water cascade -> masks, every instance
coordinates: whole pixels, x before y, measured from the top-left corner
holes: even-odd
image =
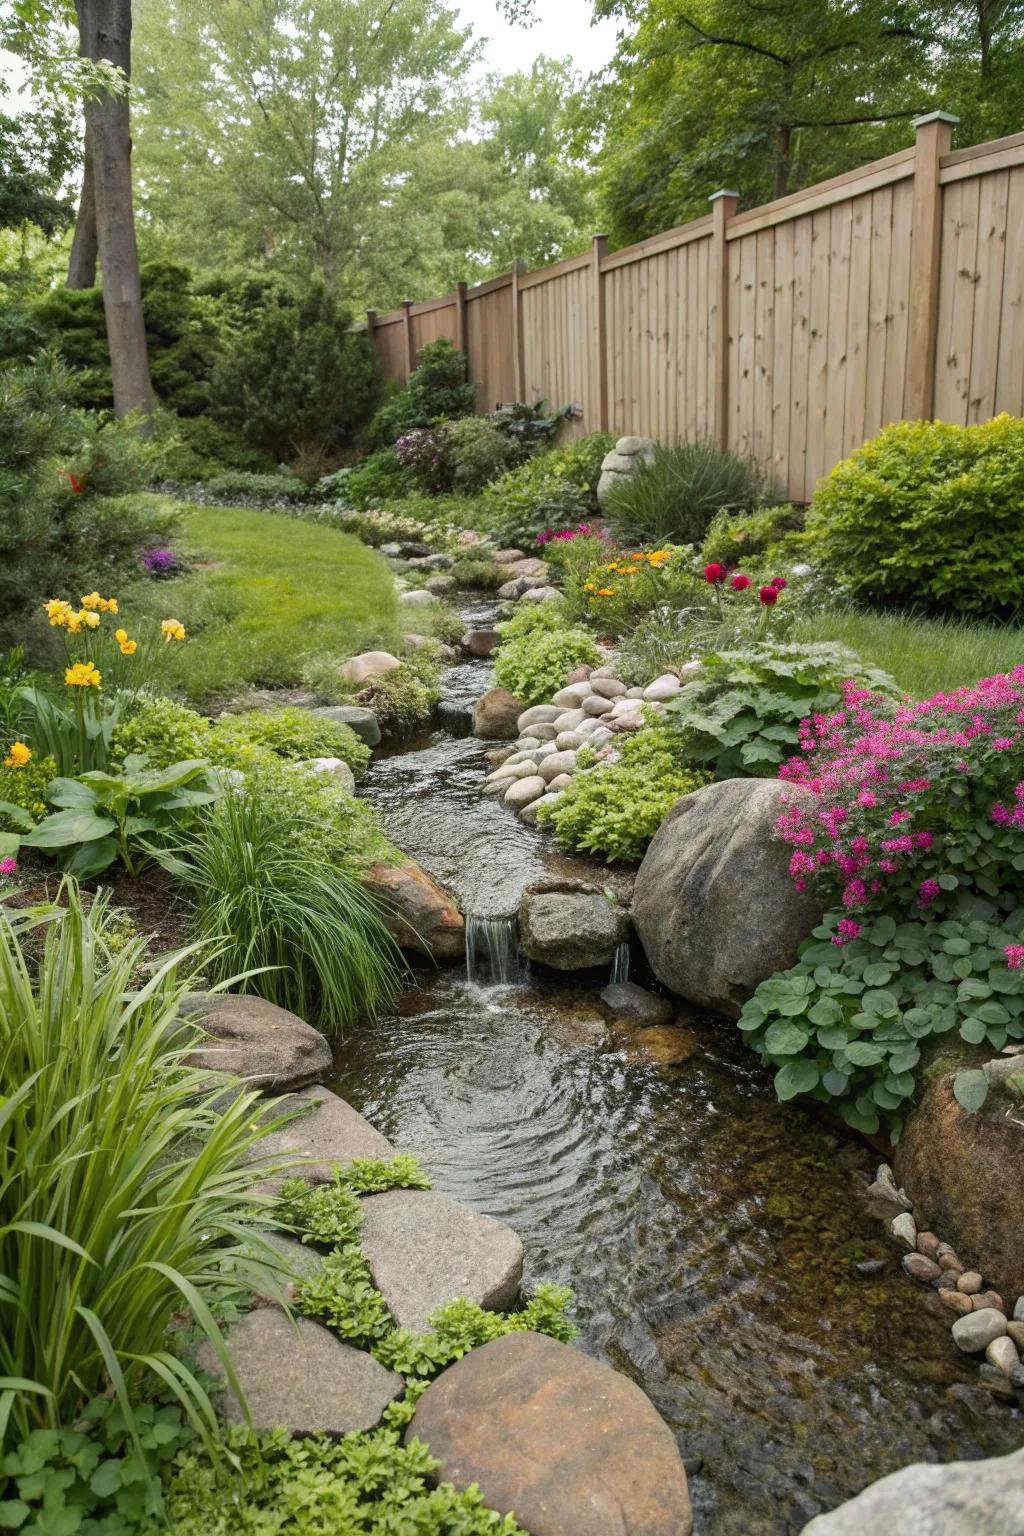
[[[609,980],[611,985],[628,983],[630,972],[631,952],[629,942],[623,941],[616,948],[612,962]]]
[[[523,970],[519,955],[518,924],[516,916],[488,917],[466,915],[466,964],[468,981],[472,985],[512,985],[522,980]]]

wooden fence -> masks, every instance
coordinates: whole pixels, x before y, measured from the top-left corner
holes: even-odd
[[[808,500],[819,477],[886,423],[902,418],[977,422],[1003,411],[1024,415],[1024,133],[950,152],[952,116],[935,112],[915,122],[915,146],[754,210],[738,212],[735,193],[717,192],[708,216],[611,254],[600,235],[591,250],[534,272],[513,272],[427,303],[407,302],[393,313],[367,316],[383,374],[404,382],[425,342],[447,336],[466,352],[482,413],[513,399],[578,405],[575,433],[604,429],[659,438],[706,437],[759,458],[794,500]]]

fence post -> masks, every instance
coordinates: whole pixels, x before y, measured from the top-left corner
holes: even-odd
[[[521,291],[519,286],[520,264],[518,258],[514,263],[512,270],[511,294],[512,312],[514,388],[514,397],[517,402],[525,400],[525,371],[524,334],[522,314]]]
[[[416,365],[416,356],[411,324],[411,310],[414,300],[402,300],[403,316],[403,329],[405,344],[406,383],[408,382]]]
[[[941,157],[950,152],[952,127],[960,120],[951,114],[937,110],[913,120],[916,136],[913,191],[907,358],[902,415],[907,419],[931,419],[934,409],[938,308],[941,266],[942,192],[939,180]]]
[[[606,235],[598,234],[593,237],[592,254],[591,258],[593,371],[598,404],[596,430],[604,432],[609,431],[609,416],[606,297],[601,267],[607,253],[608,239]]]
[[[468,356],[467,348],[466,307],[467,284],[464,280],[456,284],[455,295],[455,345],[459,351]]]
[[[729,403],[729,266],[726,234],[728,222],[734,215],[738,201],[738,192],[722,188],[711,197],[713,219],[710,286],[713,311],[714,367],[713,414],[713,434],[715,443],[722,449],[728,449]]]

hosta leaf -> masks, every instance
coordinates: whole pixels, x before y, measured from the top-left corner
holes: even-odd
[[[765,1048],[773,1055],[796,1055],[805,1048],[810,1037],[808,1031],[794,1024],[783,1021],[779,1021],[769,1026],[764,1039]]]
[[[774,1086],[779,1099],[785,1101],[813,1090],[819,1082],[819,1069],[814,1062],[802,1059],[786,1063],[775,1075]]]
[[[974,1113],[981,1109],[987,1099],[989,1084],[985,1072],[979,1069],[970,1069],[958,1073],[954,1081],[954,1094],[958,1102],[969,1112]]]

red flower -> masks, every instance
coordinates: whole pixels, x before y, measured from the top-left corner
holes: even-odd
[[[720,584],[724,579],[726,574],[726,570],[724,566],[718,563],[710,563],[705,567],[704,574],[706,580],[709,584],[716,585]]]
[[[771,581],[770,585],[778,591],[784,590],[788,584],[786,579],[781,577],[776,577]]]
[[[735,591],[743,591],[750,587],[751,581],[748,576],[742,573],[738,573],[732,577],[730,585]]]
[[[767,607],[773,607],[777,602],[780,594],[778,589],[773,585],[763,586],[759,589],[759,596],[761,603]]]
[[[73,473],[69,472],[68,476],[72,490],[76,493],[82,493],[85,488],[84,483]]]

